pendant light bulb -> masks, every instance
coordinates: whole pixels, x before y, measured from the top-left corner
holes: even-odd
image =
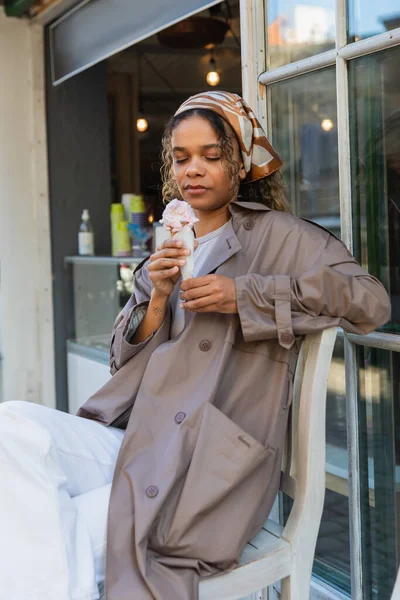
[[[321,123],[321,126],[324,131],[329,132],[333,127],[334,126],[332,120],[328,118],[324,119],[323,119]]]
[[[211,57],[209,64],[209,70],[206,76],[206,80],[209,85],[214,87],[214,86],[218,85],[220,81],[220,77],[217,71],[216,63],[213,57]]]
[[[144,118],[138,118],[136,124],[137,130],[140,132],[145,132],[148,128],[148,121]]]

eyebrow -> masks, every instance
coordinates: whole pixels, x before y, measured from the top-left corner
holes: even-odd
[[[205,150],[217,148],[219,149],[220,147],[221,146],[217,143],[210,143],[212,144],[207,144],[200,147],[204,150]],[[179,151],[183,152],[187,150],[185,147],[176,146],[171,150],[174,152]]]

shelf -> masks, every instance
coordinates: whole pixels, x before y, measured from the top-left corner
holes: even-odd
[[[88,264],[92,265],[123,264],[130,264],[136,266],[140,264],[143,260],[150,255],[146,253],[139,257],[124,257],[102,256],[67,256],[63,259],[65,264]]]

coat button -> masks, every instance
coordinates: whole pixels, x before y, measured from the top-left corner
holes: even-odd
[[[211,342],[207,340],[204,340],[200,342],[199,347],[201,351],[206,352],[210,350],[211,348]]]
[[[185,418],[186,417],[186,413],[182,412],[178,412],[175,416],[175,422],[178,424],[182,423],[182,422]]]
[[[284,332],[281,337],[281,341],[286,344],[290,344],[293,342],[294,338],[294,337],[291,333],[287,332]]]
[[[243,225],[246,230],[251,230],[253,228],[254,224],[252,219],[246,219]]]
[[[157,487],[155,486],[149,486],[146,490],[146,495],[150,498],[156,497],[159,491]]]

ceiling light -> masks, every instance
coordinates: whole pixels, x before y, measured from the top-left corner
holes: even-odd
[[[330,119],[323,119],[321,123],[321,126],[323,130],[327,132],[331,130],[333,127],[334,126],[332,120]]]
[[[213,57],[211,57],[209,64],[209,70],[207,74],[206,79],[207,83],[211,86],[215,86],[219,84],[220,80],[220,77],[217,71],[216,63]]]
[[[138,131],[141,132],[145,132],[148,128],[148,121],[144,118],[138,118],[136,122],[136,126]]]

